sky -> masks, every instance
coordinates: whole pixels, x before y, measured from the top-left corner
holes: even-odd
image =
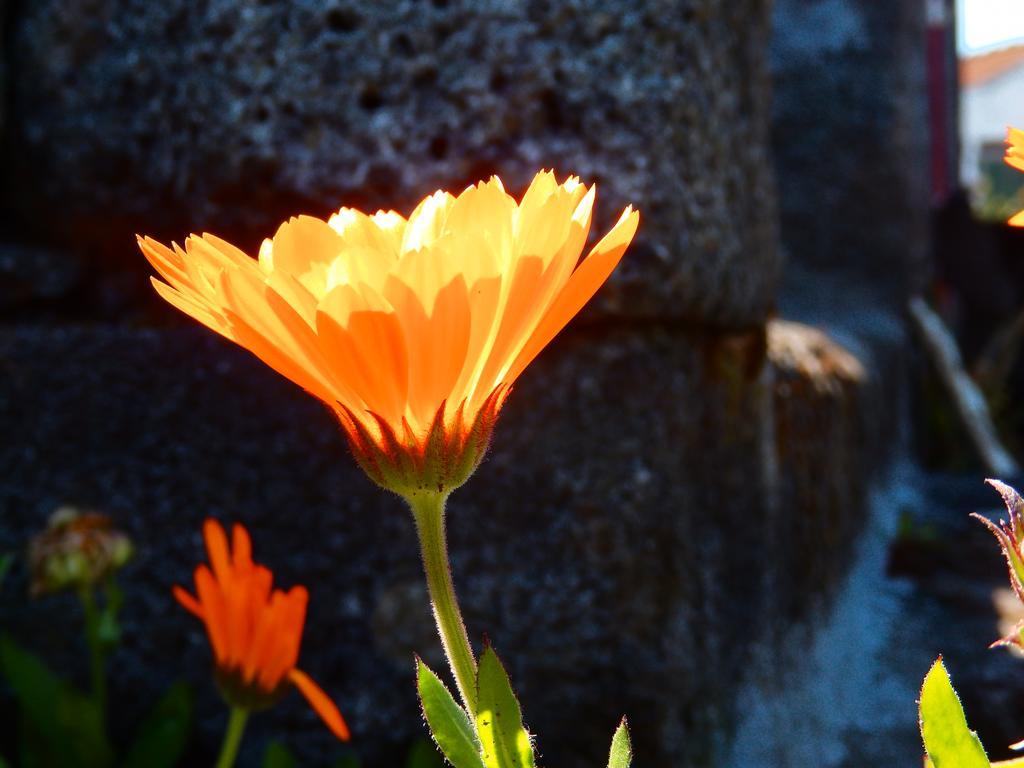
[[[957,0],[958,7],[959,35],[958,44],[961,52],[969,53],[984,49],[998,47],[1012,41],[1024,42],[1024,0]]]

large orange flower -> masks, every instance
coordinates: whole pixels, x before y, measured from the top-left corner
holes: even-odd
[[[172,590],[176,599],[203,622],[214,654],[217,682],[231,706],[250,712],[269,707],[293,685],[302,693],[332,732],[341,740],[349,740],[349,730],[338,709],[318,685],[296,667],[309,595],[303,586],[295,586],[287,592],[272,588],[273,575],[269,569],[252,561],[250,537],[242,525],[234,524],[230,551],[224,529],[210,518],[204,524],[203,533],[212,569],[201,563],[195,570],[196,598],[178,585]]]
[[[248,350],[331,406],[340,417],[360,464],[378,483],[403,493],[426,487],[449,490],[464,482],[483,456],[495,418],[511,383],[608,278],[634,235],[640,216],[628,206],[612,230],[579,260],[589,232],[596,190],[573,177],[559,185],[553,173],[539,172],[519,203],[506,193],[497,176],[470,187],[456,197],[441,190],[423,200],[407,219],[392,210],[369,215],[344,207],[326,222],[308,215],[290,219],[262,247],[257,261],[212,234],[194,235],[170,249],[149,238],[139,238],[141,249],[167,283],[153,279],[156,289],[167,301]]]
[[[1007,130],[1005,162],[1012,167],[1020,171],[1024,171],[1024,131],[1011,127]],[[1024,210],[1011,217],[1008,223],[1013,226],[1024,227]]]

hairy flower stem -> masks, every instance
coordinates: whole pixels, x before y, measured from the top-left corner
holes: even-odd
[[[214,768],[232,768],[237,757],[249,713],[246,709],[232,706],[220,754]]]
[[[91,586],[83,586],[78,592],[85,619],[85,631],[90,659],[90,668],[93,699],[99,716],[102,732],[106,735],[106,712],[107,690],[104,647],[100,633],[101,618]]]
[[[458,604],[454,589],[447,549],[445,525],[445,507],[447,493],[420,493],[406,497],[415,519],[430,597],[440,637],[460,694],[466,708],[472,715],[476,710],[476,662]]]

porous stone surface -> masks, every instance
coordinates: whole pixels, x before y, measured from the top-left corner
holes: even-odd
[[[774,89],[771,141],[778,183],[782,246],[788,258],[810,270],[837,272],[871,282],[883,299],[902,308],[908,293],[921,284],[925,268],[929,188],[927,92],[925,62],[925,3],[879,2],[872,0],[778,0],[775,4],[770,58]]]
[[[768,324],[768,353],[774,373],[773,394],[774,439],[778,465],[777,492],[780,505],[800,513],[776,516],[779,527],[774,528],[779,570],[802,589],[769,592],[787,602],[779,608],[794,619],[803,618],[824,603],[846,574],[856,541],[865,518],[866,493],[873,462],[866,450],[866,404],[877,391],[869,388],[869,373],[858,359],[822,331],[806,324],[777,320]],[[833,553],[833,558],[806,557],[809,551],[822,548]]]
[[[511,3],[494,0],[251,3],[129,0],[36,0],[21,4],[11,23],[13,100],[8,202],[40,234],[92,254],[101,268],[142,267],[132,237],[137,231],[179,240],[190,231],[210,230],[252,249],[287,216],[302,212],[325,215],[341,204],[404,210],[437,187],[458,188],[496,171],[518,193],[537,169],[550,166],[601,184],[597,229],[606,228],[628,202],[644,215],[639,238],[597,305],[607,312],[692,318],[726,327],[760,322],[772,306],[778,269],[774,197],[768,153],[767,0],[655,0],[626,4],[613,0]]]
[[[762,588],[805,592],[807,585],[783,571],[767,531],[797,510],[767,503],[766,452],[770,447],[771,378],[763,332],[720,336],[650,330],[606,332],[583,328],[562,338],[521,381],[501,416],[490,457],[467,486],[452,497],[449,514],[453,569],[472,636],[488,634],[510,669],[547,764],[574,768],[602,764],[613,728],[624,712],[634,720],[638,764],[712,766],[725,742],[747,654],[783,618]],[[171,679],[185,677],[198,689],[197,730],[186,765],[210,761],[225,717],[208,677],[210,654],[199,624],[171,601],[170,585],[188,582],[203,554],[198,532],[204,516],[243,521],[254,531],[257,558],[273,567],[281,585],[308,584],[312,598],[301,663],[337,700],[354,730],[356,748],[371,768],[401,764],[397,744],[423,734],[413,691],[412,653],[419,652],[438,670],[443,666],[421,582],[412,522],[399,501],[375,488],[358,471],[328,410],[247,355],[203,330],[59,329],[24,327],[0,332],[0,419],[11,438],[0,442],[0,551],[19,550],[57,505],[70,504],[107,511],[135,537],[140,555],[125,573],[124,644],[113,664],[115,726],[123,736],[141,719],[144,707]],[[28,601],[20,566],[0,594],[4,625],[59,668],[84,673],[73,599]],[[254,717],[242,764],[255,764],[265,739],[278,736],[298,751],[302,764],[323,764],[336,746],[309,710],[294,696],[271,713]],[[802,553],[808,559],[836,557],[831,541]]]

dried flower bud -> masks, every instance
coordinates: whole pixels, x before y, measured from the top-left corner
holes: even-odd
[[[30,593],[34,596],[91,587],[114,573],[126,564],[133,554],[133,543],[124,533],[114,528],[109,517],[101,513],[80,511],[71,507],[61,507],[52,514],[44,531],[33,538],[29,546],[29,565],[31,574]]]
[[[998,525],[976,513],[971,516],[982,522],[995,536],[1002,550],[1008,566],[1010,584],[1019,600],[1024,601],[1024,552],[1021,547],[1024,543],[1024,500],[1015,489],[997,480],[990,479],[985,481],[998,491],[1002,497],[1009,515],[1009,522],[1001,520]],[[1024,620],[1011,627],[1005,636],[993,644],[993,646],[1009,645],[1024,649]]]

